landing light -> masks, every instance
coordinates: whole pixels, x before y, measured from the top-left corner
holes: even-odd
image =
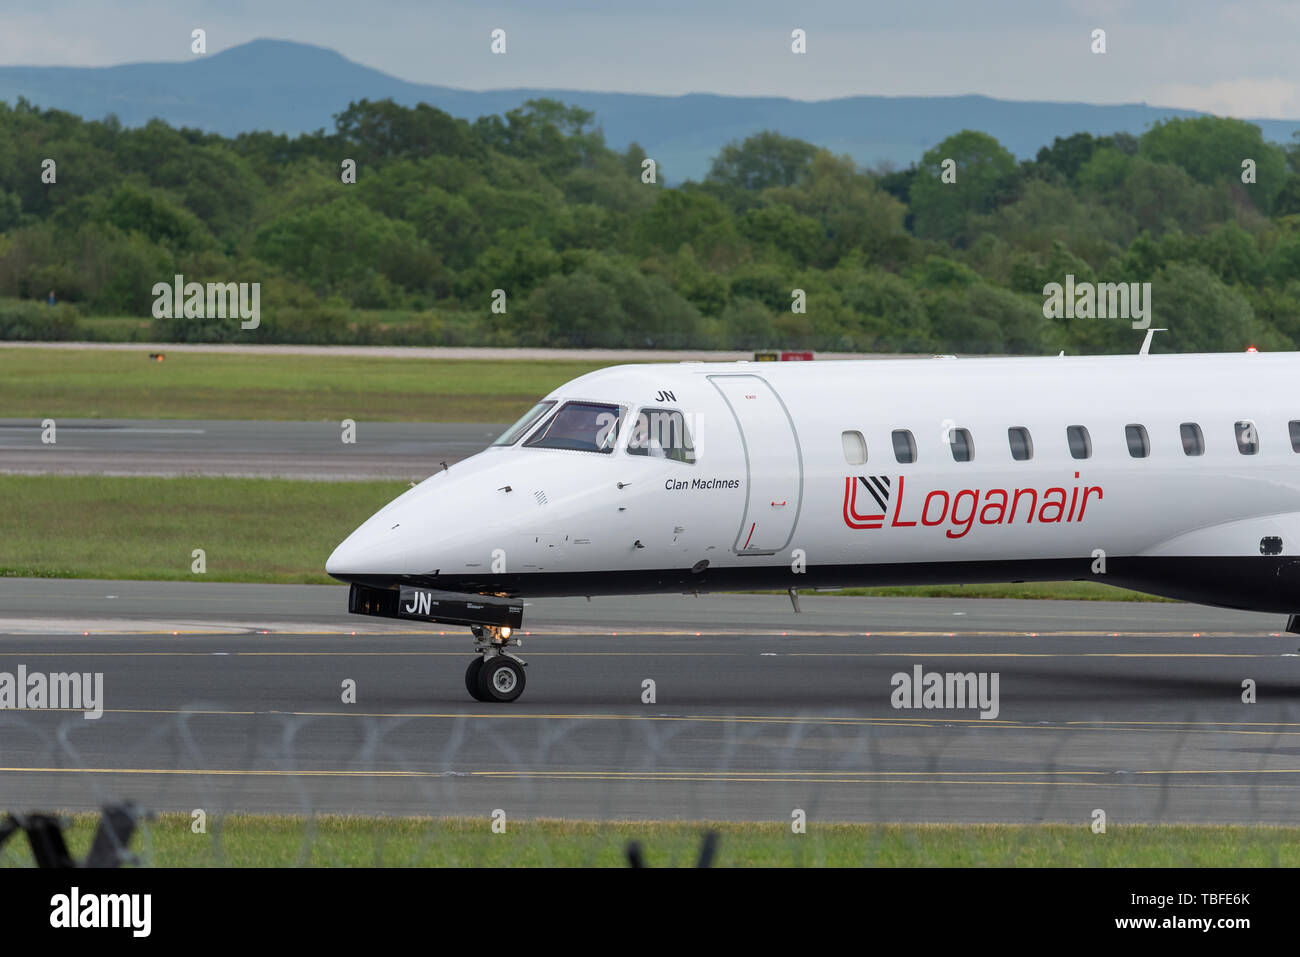
[[[508,626],[502,626],[501,631],[501,635],[503,639],[509,639],[512,633],[512,629]]]

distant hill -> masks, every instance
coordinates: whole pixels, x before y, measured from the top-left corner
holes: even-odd
[[[520,89],[477,92],[408,82],[351,61],[329,49],[287,41],[262,39],[190,61],[89,68],[0,66],[0,99],[12,104],[20,95],[42,108],[58,108],[94,120],[113,112],[127,126],[141,125],[152,118],[227,135],[253,130],[295,133],[333,127],[332,117],[352,100],[387,98],[409,106],[422,101],[464,118],[503,113],[531,98],[547,96],[594,111],[610,145],[620,150],[634,140],[658,161],[666,180],[701,179],[712,158],[724,144],[770,128],[854,157],[864,167],[886,161],[902,168],[951,133],[966,127],[990,133],[1020,158],[1029,158],[1055,137],[1083,131],[1100,134],[1124,131],[1139,134],[1157,120],[1196,112],[1136,104],[1105,106],[1071,103],[1005,101],[982,96],[930,97],[863,96],[808,102],[772,97],[741,97],[698,94],[678,97],[584,91]],[[1300,121],[1256,120],[1267,139],[1288,143]]]

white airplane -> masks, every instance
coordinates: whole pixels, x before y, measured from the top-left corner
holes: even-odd
[[[477,653],[466,674],[466,689],[479,701],[514,701],[524,689],[523,661],[507,650],[517,643],[524,598],[787,588],[798,611],[797,588],[1089,579],[1202,604],[1289,614],[1288,631],[1300,628],[1300,393],[1300,354],[1242,354],[622,365],[582,376],[553,391],[485,450],[413,486],[354,531],[329,557],[325,571],[350,585],[350,612],[471,626]]]

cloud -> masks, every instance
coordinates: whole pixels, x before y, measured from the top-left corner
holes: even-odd
[[[1220,80],[1205,84],[1173,82],[1156,85],[1146,96],[1147,102],[1156,105],[1200,110],[1231,117],[1266,119],[1293,119],[1300,115],[1300,83],[1281,77],[1267,78],[1248,78]]]

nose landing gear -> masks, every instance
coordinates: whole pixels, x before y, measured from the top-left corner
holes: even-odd
[[[471,629],[475,639],[475,650],[479,655],[468,666],[465,677],[467,691],[477,701],[506,703],[516,700],[523,692],[526,682],[524,670],[526,662],[505,650],[509,647],[522,644],[508,626],[474,625]]]

